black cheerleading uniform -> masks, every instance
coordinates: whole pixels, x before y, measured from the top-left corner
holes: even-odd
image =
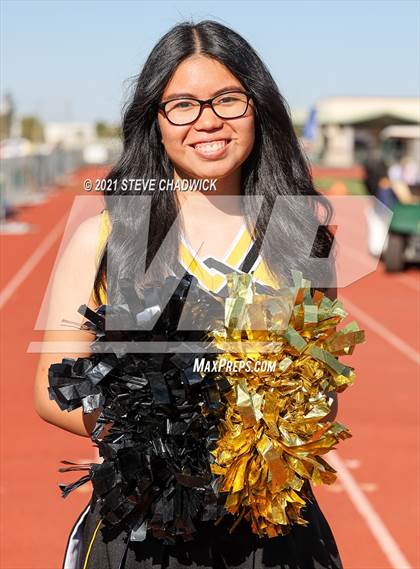
[[[340,557],[332,532],[311,490],[308,490],[312,498],[302,510],[302,517],[309,521],[308,526],[294,524],[287,535],[270,538],[266,537],[262,538],[252,532],[249,523],[242,520],[232,534],[228,533],[231,522],[228,518],[215,527],[213,522],[195,522],[197,530],[193,541],[183,542],[181,538],[176,545],[166,545],[160,540],[148,534],[145,540],[140,542],[129,541],[127,533],[122,532],[113,536],[104,537],[101,531],[101,521],[98,504],[93,496],[74,527],[68,543],[66,560],[62,569],[222,569],[343,569]],[[72,547],[77,541],[78,547]]]
[[[130,541],[130,531],[106,527],[101,520],[100,503],[94,492],[87,506],[76,521],[68,539],[62,569],[243,569],[342,569],[342,563],[332,531],[320,508],[314,495],[309,481],[305,479],[304,486],[307,502],[300,515],[310,523],[306,526],[293,524],[288,534],[261,538],[251,530],[250,523],[242,519],[233,532],[229,533],[233,518],[229,513],[217,526],[213,521],[194,521],[196,530],[191,541],[183,541],[181,537],[176,538],[176,544],[169,545],[153,536],[150,530],[143,541]],[[244,225],[227,255],[222,259],[209,258],[204,261],[199,258],[185,239],[181,239],[179,260],[186,270],[194,275],[202,287],[219,293],[226,285],[224,274],[236,268],[247,273],[252,270],[257,287],[273,284],[260,258]],[[108,221],[104,216],[101,228],[101,242],[105,241]]]

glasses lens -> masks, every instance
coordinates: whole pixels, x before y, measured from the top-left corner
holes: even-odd
[[[166,104],[165,109],[167,115],[170,121],[176,124],[180,125],[188,123],[194,121],[198,117],[200,110],[200,105],[197,101],[190,99],[176,99],[178,100],[171,101]]]
[[[241,92],[232,92],[223,94],[216,98],[213,102],[213,106],[218,115],[224,118],[235,118],[240,116],[244,114],[246,110],[247,106],[247,95]]]

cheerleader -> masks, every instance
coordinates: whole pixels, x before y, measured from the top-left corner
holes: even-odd
[[[123,152],[108,176],[111,190],[105,193],[106,206],[100,215],[88,219],[79,226],[60,261],[53,283],[48,322],[45,341],[91,341],[89,330],[60,331],[62,319],[78,321],[78,307],[86,303],[93,311],[106,302],[111,278],[116,301],[121,299],[117,278],[107,273],[107,259],[117,260],[118,274],[130,274],[142,287],[170,276],[176,263],[196,278],[201,289],[220,294],[226,287],[227,271],[252,272],[256,285],[275,287],[296,268],[316,278],[308,254],[309,227],[320,226],[310,251],[311,257],[328,259],[333,238],[327,226],[332,214],[330,206],[315,190],[307,163],[294,132],[287,106],[266,66],[246,40],[224,25],[208,20],[195,24],[187,22],[176,25],[160,39],[151,52],[139,76],[123,118]],[[307,481],[305,488],[309,499],[301,515],[309,522],[306,526],[294,524],[286,535],[259,537],[243,518],[231,534],[227,522],[196,521],[194,539],[169,544],[148,532],[142,541],[128,541],[124,532],[104,532],[97,497],[94,493],[72,528],[64,554],[63,569],[115,569],[214,568],[338,569],[343,568],[333,535]],[[101,410],[84,414],[81,407],[64,413],[48,397],[48,368],[60,359],[58,354],[41,354],[35,385],[35,408],[46,422],[81,436],[90,437]],[[316,197],[324,215],[321,226],[314,208],[307,201],[285,200],[287,215],[274,222],[274,231],[266,232],[276,197]],[[129,180],[154,180],[154,191],[143,190],[151,197],[151,208],[135,208],[136,200],[129,199],[136,191]],[[191,185],[184,191],[180,181],[211,180],[214,187],[196,189]],[[138,242],[147,239],[144,271],[138,255]],[[323,264],[323,281],[333,283],[334,267]],[[257,216],[254,201],[248,203],[245,197],[264,198]],[[325,421],[333,421],[338,409],[334,393],[334,403]],[[175,226],[178,238],[168,244],[165,237]],[[62,354],[63,359],[90,356],[81,352]],[[322,289],[331,298],[337,297],[333,285]],[[158,253],[165,241],[165,254]]]

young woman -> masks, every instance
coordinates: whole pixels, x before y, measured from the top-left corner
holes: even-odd
[[[87,302],[80,291],[86,289],[86,283],[95,284],[89,306],[94,308],[107,301],[106,292],[112,280],[115,301],[121,298],[117,278],[107,272],[107,258],[117,259],[118,274],[131,274],[143,287],[148,279],[162,281],[179,263],[197,278],[201,287],[217,293],[225,286],[225,269],[252,271],[256,282],[274,287],[294,269],[300,269],[308,278],[317,277],[313,258],[328,258],[333,238],[327,227],[331,214],[330,206],[314,189],[309,169],[298,143],[285,103],[265,65],[247,42],[231,29],[212,21],[203,21],[197,24],[183,23],[176,26],[160,39],[146,61],[123,119],[123,151],[120,159],[109,175],[109,179],[118,182],[111,193],[106,195],[107,207],[101,214],[82,223],[72,239],[60,263],[54,283],[50,311],[50,317],[75,319],[77,307]],[[231,535],[227,523],[198,522],[195,540],[171,546],[149,535],[144,541],[127,544],[119,533],[105,543],[99,530],[101,519],[93,497],[72,528],[66,550],[63,569],[229,568],[334,569],[342,567],[332,532],[314,497],[301,514],[310,522],[308,526],[294,525],[288,535],[260,539],[243,520]],[[82,436],[89,436],[98,414],[83,415],[80,409],[63,414],[47,396],[47,373],[49,365],[59,359],[56,354],[40,358],[35,391],[36,409],[44,420]],[[216,191],[153,191],[150,215],[128,198],[129,192],[121,190],[123,179],[188,180],[216,179]],[[277,196],[316,197],[321,208],[314,208],[313,201],[285,200],[281,217],[271,216]],[[88,332],[46,332],[46,339],[90,340]],[[146,225],[149,229],[145,259],[139,258],[138,238]],[[172,226],[176,226],[178,238],[159,254],[161,245]],[[83,286],[71,276],[75,265],[86,267]],[[264,197],[259,213],[245,200],[247,196]],[[320,225],[308,259],[308,243],[316,218]],[[152,271],[141,277],[141,262],[145,260],[147,268],[154,261]],[[334,268],[331,262],[330,274],[323,274],[324,282],[333,282]],[[334,419],[338,408],[335,402],[326,420]],[[274,230],[265,235],[269,221],[274,223]],[[331,298],[336,296],[332,286],[326,292]],[[76,357],[83,354],[66,354],[62,357]],[[63,314],[65,304],[69,313]]]

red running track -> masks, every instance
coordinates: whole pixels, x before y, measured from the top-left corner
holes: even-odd
[[[366,332],[367,342],[357,347],[348,362],[357,369],[356,383],[339,396],[339,421],[350,428],[354,438],[343,441],[325,457],[339,473],[335,485],[315,489],[319,503],[334,532],[346,569],[399,569],[420,567],[418,544],[419,528],[419,379],[418,362],[420,319],[419,292],[419,273],[415,268],[398,275],[387,275],[380,264],[375,272],[338,292],[350,314],[346,322],[355,319]],[[95,460],[94,449],[89,439],[70,434],[43,422],[33,409],[33,385],[38,356],[27,352],[29,343],[42,340],[42,331],[34,329],[40,307],[59,248],[66,220],[75,196],[87,194],[81,190],[83,179],[100,177],[102,170],[86,169],[75,174],[71,184],[57,189],[43,205],[21,208],[17,220],[31,223],[33,232],[21,235],[2,235],[0,291],[7,293],[1,312],[1,507],[2,535],[1,569],[60,569],[67,537],[77,516],[87,503],[90,495],[87,484],[65,499],[61,498],[57,483],[71,481],[80,475],[58,474],[60,460]]]

